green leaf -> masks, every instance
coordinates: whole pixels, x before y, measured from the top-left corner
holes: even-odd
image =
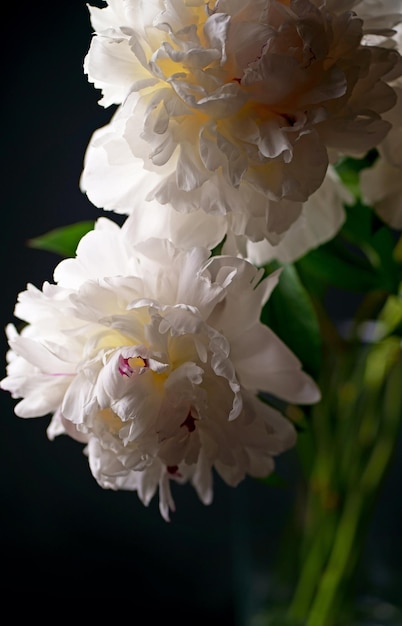
[[[71,257],[75,256],[77,246],[81,238],[94,227],[94,221],[83,221],[77,223],[52,230],[40,236],[28,240],[27,245],[32,248],[44,250],[61,255],[63,257]]]
[[[346,206],[346,219],[340,231],[340,235],[347,241],[358,246],[363,244],[371,237],[376,225],[378,219],[372,207],[368,206],[360,201],[356,201],[354,205],[350,206]]]
[[[360,171],[365,168],[369,167],[374,163],[378,156],[377,150],[373,149],[366,154],[364,158],[358,159],[350,157],[345,157],[335,164],[335,168],[343,183],[356,199],[360,199],[361,195],[360,186]]]
[[[345,207],[347,218],[339,233],[330,241],[309,252],[295,263],[304,283],[312,294],[322,298],[328,286],[333,286],[343,290],[362,294],[377,291],[383,291],[389,293],[397,293],[401,277],[401,261],[397,252],[397,241],[395,233],[381,221],[372,208],[358,201],[352,206]]]
[[[396,240],[394,235],[388,226],[382,226],[372,236],[368,243],[369,248],[366,255],[371,258],[372,265],[376,268],[377,272],[382,288],[391,293],[397,294],[399,290],[399,285],[401,278],[401,264],[397,260],[394,252],[396,245]]]
[[[359,250],[348,247],[339,239],[335,239],[330,242],[313,250],[297,261],[296,265],[306,284],[314,283],[326,287],[330,285],[349,291],[362,293],[379,288],[379,282],[377,274],[367,259]]]
[[[315,310],[308,292],[303,285],[294,264],[287,264],[283,266],[279,281],[262,313],[262,321],[272,329],[298,357],[306,370],[314,377],[318,376],[321,360],[321,338],[319,325]]]
[[[376,278],[374,287],[393,293],[397,293],[401,276],[401,261],[398,257],[397,250],[397,234],[381,220],[372,208],[358,201],[354,206],[347,208],[347,219],[340,233],[339,239],[344,239],[346,243],[361,251],[371,266]]]
[[[273,487],[286,487],[289,485],[288,484],[284,477],[275,472],[272,472],[272,473],[265,477],[255,479],[259,482]]]

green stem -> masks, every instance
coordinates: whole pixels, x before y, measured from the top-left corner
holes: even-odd
[[[328,516],[324,523],[319,526],[316,530],[316,535],[312,541],[302,565],[302,570],[292,601],[288,609],[288,616],[292,623],[298,623],[305,619],[316,592],[315,583],[311,582],[319,580],[326,561],[333,534],[333,526],[328,524]],[[335,525],[335,519],[333,523]]]
[[[361,523],[377,492],[394,451],[398,428],[391,430],[386,438],[380,440],[374,449],[363,473],[359,491],[354,491],[350,493],[346,500],[344,509],[339,522],[332,552],[326,568],[318,586],[315,599],[311,607],[306,626],[328,626],[333,623],[336,614],[335,607],[341,591],[342,582],[346,580],[351,564],[357,560],[358,547],[360,543],[357,538]]]
[[[299,578],[287,615],[291,625],[302,624],[306,626],[333,626],[346,617],[347,607],[346,601],[356,564],[361,551],[369,510],[372,506],[392,457],[400,427],[402,408],[399,390],[402,371],[399,341],[391,338],[379,346],[373,346],[362,360],[353,359],[357,367],[350,373],[347,367],[336,381],[332,379],[331,384],[345,380],[350,387],[361,391],[349,407],[342,401],[334,404],[334,397],[329,397],[327,407],[322,406],[311,425],[316,437],[316,452],[309,479],[308,497],[306,501],[304,533],[301,549],[302,555]],[[336,498],[338,493],[340,509],[328,510],[331,494]],[[349,449],[345,448],[345,442],[352,444]],[[331,410],[336,406],[335,414],[331,417]]]
[[[340,589],[340,585],[349,566],[350,559],[353,555],[353,550],[356,533],[359,526],[361,512],[364,507],[364,496],[357,493],[352,493],[347,499],[337,530],[334,544],[330,558],[320,581],[318,585],[316,595],[309,613],[306,626],[330,626],[334,617],[334,608],[338,594]]]

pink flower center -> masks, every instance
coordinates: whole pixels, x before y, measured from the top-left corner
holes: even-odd
[[[125,358],[120,355],[119,357],[118,368],[120,374],[124,376],[130,377],[134,374],[142,374],[148,366],[148,360],[139,356],[127,358]]]
[[[187,428],[190,433],[194,431],[195,429],[195,419],[191,414],[191,412],[189,412],[186,418],[180,426],[183,427],[183,426],[187,427]]]
[[[179,477],[181,476],[179,472],[178,471],[178,466],[176,465],[172,465],[174,466],[167,466],[167,468],[166,468],[168,473],[173,476]]]

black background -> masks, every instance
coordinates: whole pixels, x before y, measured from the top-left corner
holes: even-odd
[[[28,595],[40,591],[49,596],[72,599],[89,598],[135,604],[136,610],[147,610],[147,619],[171,619],[177,624],[245,625],[250,607],[256,607],[270,585],[269,572],[274,568],[279,536],[291,512],[295,461],[293,450],[279,459],[278,472],[286,480],[283,487],[266,486],[248,479],[234,490],[217,480],[213,505],[204,507],[189,486],[173,488],[177,509],[168,524],[159,516],[157,496],[146,509],[134,493],[103,491],[91,476],[81,445],[63,436],[50,443],[45,432],[50,418],[24,420],[13,415],[14,402],[7,392],[0,392],[1,528],[0,539],[2,590],[22,589]],[[85,78],[81,64],[89,46],[91,31],[85,2],[42,1],[38,3],[20,2],[8,7],[3,17],[3,44],[1,116],[2,129],[1,244],[2,288],[0,330],[11,320],[17,294],[29,281],[40,288],[44,280],[50,280],[59,256],[29,248],[26,241],[53,228],[86,219],[95,219],[101,214],[80,191],[78,184],[85,149],[92,132],[111,118],[112,109],[105,110],[97,104],[100,94]],[[372,527],[365,558],[367,586],[391,600],[401,569],[401,463],[397,459],[390,473]],[[4,356],[7,344],[1,331],[0,350]],[[260,562],[264,562],[265,575],[257,570]],[[5,357],[1,374],[5,375]]]

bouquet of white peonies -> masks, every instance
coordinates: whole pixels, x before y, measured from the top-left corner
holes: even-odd
[[[371,507],[393,456],[402,420],[401,376],[402,288],[402,5],[396,0],[108,0],[100,7],[88,6],[94,33],[82,65],[86,77],[101,93],[100,106],[115,108],[109,122],[89,137],[79,188],[99,210],[124,217],[122,225],[101,214],[94,224],[76,224],[43,235],[36,245],[58,251],[63,257],[42,289],[30,284],[18,296],[14,314],[19,322],[7,325],[7,370],[0,387],[17,399],[15,414],[26,419],[50,415],[48,439],[64,434],[82,444],[94,479],[105,489],[135,491],[146,506],[157,493],[161,515],[168,522],[175,509],[174,484],[191,483],[203,504],[212,503],[215,474],[233,488],[248,476],[269,481],[275,477],[275,458],[295,446],[299,452],[303,512],[295,517],[294,538],[299,564],[291,577],[289,596],[280,610],[280,625],[337,626],[356,618],[350,588]],[[330,296],[333,287],[357,294],[360,300],[346,328],[331,319]],[[276,624],[268,606],[261,624]]]

